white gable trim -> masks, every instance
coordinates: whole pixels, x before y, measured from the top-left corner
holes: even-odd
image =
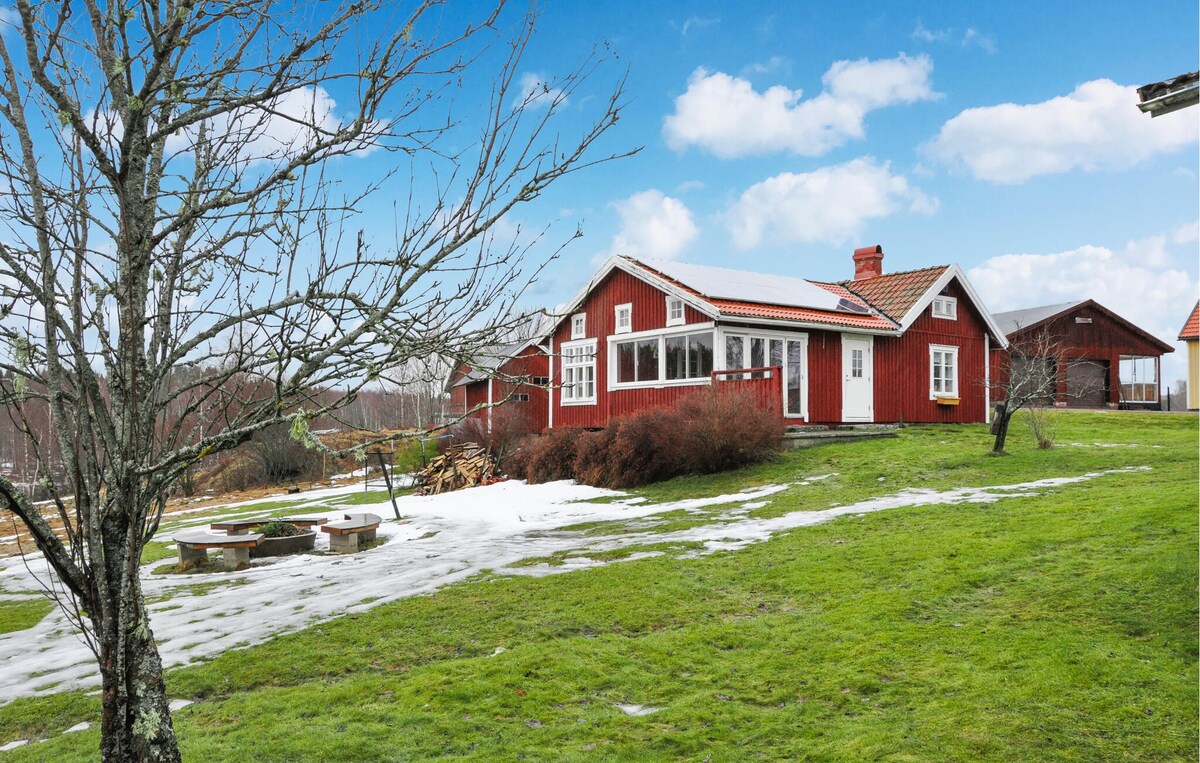
[[[714,306],[622,257],[612,255],[584,286],[561,309],[554,324],[549,328],[549,334],[553,335],[562,322],[578,311],[586,299],[614,269],[619,269],[669,295],[683,300],[684,304],[692,307],[703,314],[714,319],[719,316],[719,312]]]
[[[912,325],[931,304],[933,300],[952,280],[957,279],[971,302],[982,317],[986,326],[1001,348],[1008,347],[1007,338],[996,323],[990,312],[982,301],[962,270],[956,263],[947,267],[943,273],[903,317],[900,322],[901,331],[907,331]]]

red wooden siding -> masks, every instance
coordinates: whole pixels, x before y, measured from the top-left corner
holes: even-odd
[[[596,403],[592,405],[561,405],[561,389],[552,390],[554,402],[553,427],[606,427],[611,418],[645,408],[671,404],[682,396],[708,385],[707,378],[699,385],[615,390],[611,392],[607,389],[608,376],[607,337],[615,334],[615,306],[625,304],[632,304],[632,332],[664,328],[666,324],[666,293],[618,269],[612,271],[588,296],[576,313],[586,313],[586,337],[597,340],[596,379]],[[566,316],[554,331],[554,353],[559,353],[563,343],[571,341],[570,316]],[[708,317],[685,304],[685,324],[708,322]],[[557,386],[562,383],[560,362],[555,358],[553,383]]]
[[[957,298],[957,320],[933,318],[929,306],[901,337],[875,337],[874,398],[875,421],[882,423],[955,423],[984,422],[987,416],[984,341],[986,324],[957,281],[951,281],[942,294]],[[930,344],[958,346],[959,406],[940,405],[930,398]]]
[[[549,377],[549,358],[539,347],[528,347],[515,357],[500,366],[499,373],[504,378],[494,380],[494,401],[501,401],[511,394],[524,394],[529,396],[528,401],[509,400],[494,410],[493,417],[498,416],[501,409],[505,408],[522,417],[522,425],[527,432],[539,433],[548,427],[548,389],[532,384],[533,377]],[[508,381],[527,377],[529,382]]]
[[[828,424],[840,422],[842,417],[842,336],[841,332],[816,330],[808,332],[808,400],[809,424]],[[805,422],[792,419],[788,423],[801,424]]]
[[[1073,407],[1083,407],[1084,402],[1069,393],[1066,380],[1066,364],[1072,360],[1087,360],[1106,366],[1108,371],[1107,405],[1115,406],[1121,403],[1119,377],[1121,356],[1146,356],[1160,358],[1164,351],[1163,347],[1149,340],[1146,336],[1132,329],[1129,324],[1090,304],[1083,304],[1046,322],[1012,334],[1009,338],[1018,353],[1022,341],[1031,341],[1034,336],[1044,331],[1062,348],[1063,360],[1058,369],[1058,404]],[[993,355],[993,365],[999,369],[1006,364],[1005,356],[1006,350],[996,350]],[[995,375],[997,383],[1006,381],[999,371]],[[1078,323],[1075,318],[1089,319],[1091,323]]]

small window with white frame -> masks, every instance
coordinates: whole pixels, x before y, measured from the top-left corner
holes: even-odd
[[[930,345],[930,399],[959,397],[958,347],[954,346]]]
[[[666,326],[671,327],[685,324],[684,300],[678,297],[668,296],[666,299],[666,316],[667,314]]]
[[[932,307],[932,315],[936,318],[951,320],[956,320],[957,316],[957,299],[953,297],[941,296],[933,298]]]
[[[614,308],[615,312],[615,327],[614,334],[630,333],[632,330],[632,304],[626,304],[618,305]]]
[[[575,314],[571,318],[571,339],[579,339],[586,338],[586,313]]]
[[[562,379],[561,396],[563,404],[594,404],[596,400],[596,341],[565,344],[561,352]]]

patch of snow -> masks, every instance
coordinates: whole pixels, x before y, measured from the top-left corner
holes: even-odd
[[[77,724],[67,729],[63,732],[64,734],[77,732],[86,730],[91,726],[90,722],[85,721]]]
[[[505,652],[506,650],[503,646],[497,646],[491,655],[489,655],[493,657],[501,654]]]
[[[359,554],[330,556],[299,555],[275,558],[236,573],[153,575],[144,567],[143,588],[147,598],[161,601],[151,607],[151,624],[166,668],[198,661],[348,613],[364,611],[392,600],[426,594],[489,569],[512,575],[548,575],[623,561],[591,558],[594,553],[654,544],[703,544],[686,557],[740,549],[790,529],[823,523],[844,515],[928,505],[983,504],[1011,498],[1036,496],[1043,490],[1113,474],[1149,470],[1149,466],[1009,485],[936,491],[911,489],[853,504],[818,511],[799,509],[771,519],[745,516],[747,503],[762,503],[790,486],[771,485],[735,494],[658,503],[592,503],[587,500],[623,494],[564,481],[538,485],[511,481],[434,496],[407,496],[396,499],[406,522],[385,519],[377,531],[384,544]],[[37,688],[55,683],[51,692],[93,687],[99,683],[94,657],[57,608],[31,629],[0,635],[0,703],[41,693]],[[18,559],[0,560],[0,577],[7,592],[36,593],[49,581],[50,570],[40,555],[29,555],[28,568]],[[715,514],[703,514],[703,523],[668,533],[631,532],[637,521],[680,510],[695,512],[716,507]],[[515,561],[573,551],[565,565],[510,568]],[[607,534],[585,534],[560,528],[585,522],[617,522]],[[310,501],[353,494],[362,488],[350,485],[301,496]],[[391,516],[391,505],[386,499],[378,504],[355,506],[353,510]],[[662,552],[636,551],[623,560],[642,559]],[[346,511],[343,506],[322,515],[337,519]],[[30,644],[43,645],[45,650],[31,653]]]
[[[624,704],[618,703],[613,705],[627,715],[636,717],[645,716],[662,710],[661,707],[646,706],[635,704]]]
[[[27,739],[22,739],[9,742],[1,746],[0,747],[0,752],[12,750],[28,744],[29,740]]]
[[[173,713],[195,703],[192,700],[180,699],[173,699],[169,701],[169,710]]]

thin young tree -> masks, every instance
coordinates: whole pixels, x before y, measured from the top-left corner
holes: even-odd
[[[996,378],[988,381],[992,388],[992,398],[1000,401],[992,425],[994,440],[992,454],[1003,455],[1010,423],[1014,415],[1021,409],[1029,409],[1035,416],[1032,422],[1039,447],[1049,447],[1044,416],[1040,416],[1048,406],[1054,406],[1060,397],[1079,398],[1096,391],[1092,385],[1077,383],[1068,384],[1065,390],[1060,389],[1059,372],[1070,360],[1069,347],[1045,328],[1012,341],[994,370]]]
[[[521,59],[535,29],[535,12],[494,7],[467,25],[432,0],[405,7],[379,0],[349,0],[322,4],[188,0],[65,3],[16,0],[14,13],[0,15],[0,358],[3,401],[14,412],[45,410],[49,436],[35,443],[43,489],[53,497],[52,517],[33,505],[24,490],[0,475],[0,502],[24,522],[66,596],[62,602],[96,653],[102,685],[102,753],[105,760],[180,760],[161,668],[139,581],[139,554],[156,531],[171,487],[201,458],[244,443],[263,429],[287,422],[298,436],[316,445],[307,425],[414,358],[465,357],[505,333],[522,287],[538,272],[523,263],[536,237],[499,238],[498,223],[568,174],[616,156],[596,144],[618,119],[622,96],[619,75],[593,99],[589,77],[611,57],[604,47],[555,80],[531,86],[521,80]],[[398,200],[385,243],[350,227],[362,200],[382,187]],[[593,104],[590,119],[572,113],[570,135],[558,132],[568,100]],[[471,82],[483,83],[482,104],[468,98]],[[38,429],[27,419],[20,429],[31,437]]]

